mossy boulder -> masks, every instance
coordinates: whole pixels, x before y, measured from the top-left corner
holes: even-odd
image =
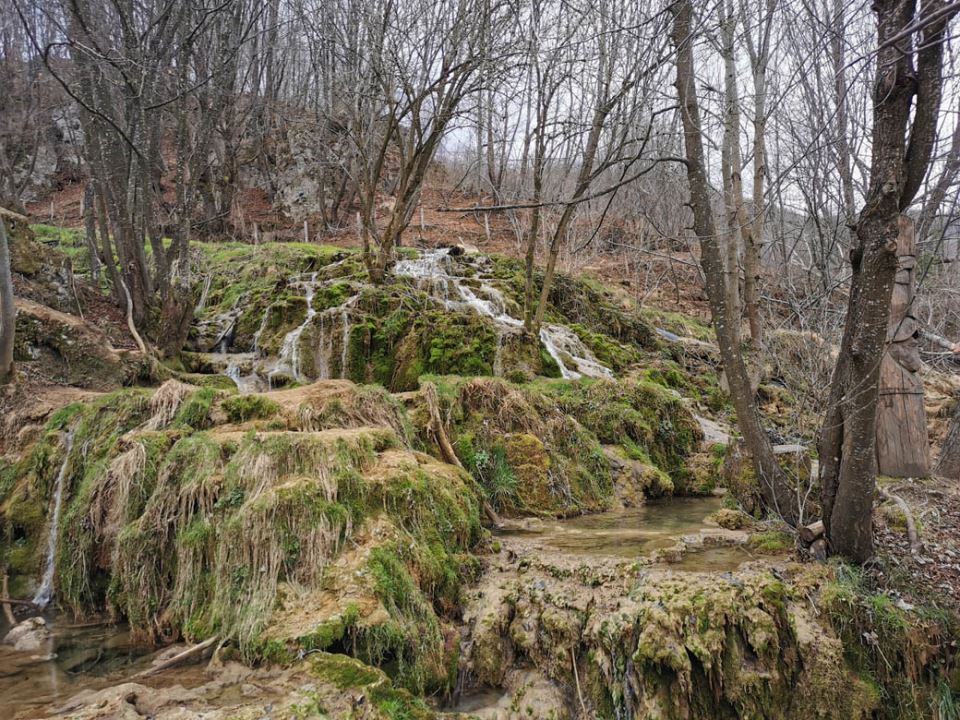
[[[526,433],[515,433],[506,437],[504,444],[506,461],[517,481],[512,500],[513,507],[506,505],[502,508],[508,512],[520,509],[536,514],[543,508],[549,508],[553,503],[551,492],[550,457],[543,442],[533,435]]]
[[[73,386],[99,390],[112,390],[134,379],[140,370],[133,358],[112,349],[109,339],[99,329],[80,318],[28,300],[19,299],[17,303],[17,316],[14,351],[15,362],[51,380]]]
[[[610,465],[613,482],[614,492],[619,504],[625,507],[636,507],[643,504],[649,498],[656,498],[673,494],[675,487],[671,478],[664,472],[655,466],[645,454],[637,451],[636,446],[629,445],[626,448],[622,446],[605,446],[604,451]]]
[[[406,390],[416,387],[418,378],[423,374],[440,375],[492,375],[497,349],[497,334],[490,320],[472,313],[457,314],[429,311],[420,315],[414,320],[412,329],[397,348],[396,364],[390,386],[396,390]]]

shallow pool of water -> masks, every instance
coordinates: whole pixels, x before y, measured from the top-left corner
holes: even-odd
[[[446,707],[442,707],[442,712],[454,714],[458,713],[476,716],[482,719],[489,716],[495,715],[498,711],[509,707],[511,698],[504,690],[495,688],[479,687],[464,693],[457,701]]]
[[[38,712],[42,706],[46,710],[82,690],[103,688],[121,681],[147,666],[149,649],[132,644],[127,629],[119,625],[78,626],[47,617],[52,638],[38,651],[21,652],[8,645],[0,644],[0,711],[9,717],[32,708]],[[0,639],[11,629],[5,624],[0,624]]]
[[[694,534],[708,527],[706,517],[722,507],[722,499],[711,497],[677,498],[649,503],[638,508],[611,511],[561,520],[546,520],[537,525],[536,533],[548,546],[573,554],[632,558],[674,545],[681,536]],[[504,535],[530,535],[530,530],[507,530]]]

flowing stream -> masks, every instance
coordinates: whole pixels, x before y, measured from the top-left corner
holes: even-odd
[[[77,625],[61,624],[57,618],[49,614],[46,618],[50,634],[43,647],[36,651],[19,651],[8,645],[0,644],[0,712],[5,712],[8,717],[46,717],[52,708],[82,690],[96,690],[122,683],[137,671],[148,668],[157,651],[132,643],[127,627],[122,625],[91,623]],[[167,672],[161,682],[166,685],[177,683],[187,685],[202,677],[193,666]],[[0,639],[11,629],[0,618]]]
[[[46,553],[44,571],[40,585],[33,599],[33,603],[40,608],[46,607],[50,602],[53,596],[56,564],[56,551],[62,502],[63,486],[73,442],[74,432],[71,428],[66,435],[64,445],[64,455],[55,484],[52,515]]]

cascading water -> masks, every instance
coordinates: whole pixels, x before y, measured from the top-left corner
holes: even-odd
[[[350,332],[350,316],[345,304],[342,308],[341,348],[340,369],[340,375],[343,379],[348,377],[348,367],[347,369]]]
[[[259,327],[253,336],[253,354],[260,355],[260,339],[268,324],[270,316],[270,311],[271,307],[269,304],[264,311]]]
[[[55,556],[58,537],[62,500],[63,488],[69,459],[73,443],[74,431],[71,429],[66,436],[64,444],[64,458],[59,470],[55,484],[52,515],[48,540],[44,571],[40,586],[33,599],[33,604],[40,608],[46,607],[50,602],[53,596],[55,569]]]
[[[205,276],[205,278],[200,297],[194,310],[195,314],[199,314],[204,310],[211,286],[213,277],[211,273]]]
[[[300,371],[300,337],[317,313],[313,306],[313,299],[316,291],[317,273],[313,272],[309,280],[305,283],[306,317],[301,325],[287,333],[283,340],[277,365],[270,374],[275,375],[284,370],[288,370],[294,379],[303,380]]]
[[[498,356],[503,342],[503,333],[521,327],[523,322],[507,313],[504,298],[498,289],[481,279],[478,290],[486,297],[481,297],[459,277],[453,274],[452,260],[447,249],[423,251],[417,259],[398,262],[394,270],[395,274],[416,279],[418,287],[435,295],[437,286],[444,288],[444,294],[440,299],[446,308],[470,307],[480,314],[492,319],[499,329],[498,346]],[[540,339],[547,351],[557,364],[564,379],[577,379],[583,376],[602,378],[612,377],[613,373],[599,362],[574,332],[561,325],[543,325],[539,333]],[[452,286],[460,297],[459,301],[450,300],[448,290]],[[502,364],[497,356],[494,363],[497,374],[502,372]],[[576,369],[568,368],[568,361],[572,363]]]
[[[283,374],[301,382],[347,376],[351,326],[351,309],[360,296],[355,294],[342,304],[318,312],[313,306],[314,297],[322,282],[315,271],[307,279],[293,277],[289,284],[303,286],[307,309],[303,322],[284,336],[278,357],[274,359],[264,358],[260,342],[270,320],[270,307],[266,308],[259,327],[253,336],[253,360],[248,366],[232,356],[225,356],[222,372],[231,379],[242,393],[272,388],[274,379]],[[511,315],[503,294],[489,282],[481,278],[467,279],[456,274],[453,260],[447,249],[423,251],[417,258],[399,261],[394,268],[394,275],[413,278],[417,286],[450,311],[473,311],[492,320],[497,334],[493,373],[501,376],[504,371],[502,353],[510,335],[518,333],[523,326],[523,321]],[[612,377],[612,372],[598,361],[575,333],[564,326],[548,324],[541,327],[539,337],[545,349],[558,365],[562,377],[567,379]],[[305,373],[302,361],[303,334],[311,324],[314,328],[313,371]]]

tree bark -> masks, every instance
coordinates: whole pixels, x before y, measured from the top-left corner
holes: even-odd
[[[873,4],[878,23],[878,48],[873,104],[874,119],[870,185],[854,231],[857,245],[851,253],[852,277],[844,333],[832,381],[828,408],[819,442],[821,497],[830,552],[861,563],[873,556],[872,514],[876,481],[875,433],[880,369],[886,340],[897,261],[897,241],[901,212],[911,204],[929,165],[942,93],[943,41],[950,14],[930,23],[928,16],[943,9],[941,3],[926,3],[919,12],[913,3],[885,0]],[[921,27],[915,72],[912,33],[897,42],[890,41],[912,26]],[[911,115],[911,107],[915,96],[918,104]]]
[[[14,356],[14,347],[16,316],[11,269],[11,264],[6,221],[0,218],[0,384],[6,384],[15,380]]]
[[[718,240],[710,199],[710,192],[705,166],[699,105],[696,95],[691,31],[692,25],[692,6],[690,0],[683,0],[673,6],[674,19],[672,37],[677,53],[676,59],[677,71],[676,81],[687,161],[686,166],[695,230],[701,249],[701,263],[706,279],[706,287],[712,319],[737,416],[737,422],[754,467],[766,507],[794,525],[801,521],[799,503],[775,457],[772,445],[761,425],[754,395],[735,331],[739,321],[728,305],[724,277],[724,259]]]
[[[96,226],[94,206],[95,202],[93,184],[89,180],[85,188],[83,202],[83,211],[85,234],[91,278],[95,284],[99,285],[100,273],[100,262],[96,239]]]
[[[940,455],[936,469],[936,474],[942,477],[960,481],[960,404],[957,410],[954,416],[947,436],[942,446]]]

